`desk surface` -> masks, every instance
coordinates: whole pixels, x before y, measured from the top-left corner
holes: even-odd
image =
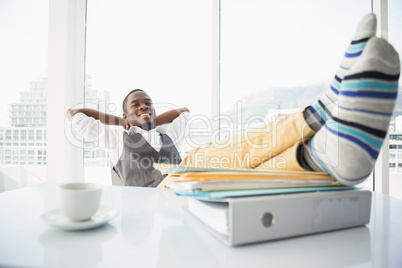
[[[228,247],[208,233],[202,224],[185,211],[186,199],[175,196],[167,190],[110,186],[104,188],[102,201],[104,205],[112,206],[118,209],[118,215],[102,227],[84,231],[64,231],[47,226],[40,220],[39,216],[49,210],[57,207],[57,184],[43,184],[2,193],[0,195],[0,266],[35,267],[242,267],[402,267],[402,201],[378,193],[374,193],[371,220],[367,226],[307,236],[236,247]]]

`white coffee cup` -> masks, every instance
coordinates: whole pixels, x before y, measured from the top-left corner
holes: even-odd
[[[61,212],[64,216],[72,221],[84,221],[89,219],[95,214],[98,209],[100,205],[102,185],[94,183],[67,183],[59,185],[59,208]]]

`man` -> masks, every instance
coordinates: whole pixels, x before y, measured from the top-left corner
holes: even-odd
[[[178,164],[182,161],[177,149],[182,143],[183,139],[180,135],[184,132],[185,123],[189,110],[184,108],[168,111],[156,117],[155,109],[151,97],[144,91],[140,89],[135,89],[130,92],[124,100],[122,105],[123,111],[123,117],[119,117],[107,114],[91,109],[84,108],[76,109],[70,109],[67,114],[69,119],[71,120],[72,128],[88,141],[93,141],[101,148],[109,153],[109,157],[114,166],[114,169],[122,181],[125,186],[155,187],[164,179],[163,175],[153,167],[153,163],[161,163]],[[111,128],[107,125],[123,126],[120,128]]]
[[[276,169],[322,171],[326,172],[343,184],[354,185],[364,181],[372,171],[385,137],[396,101],[400,71],[399,55],[391,45],[383,39],[375,37],[376,29],[376,16],[372,12],[363,18],[358,27],[329,88],[315,103],[303,110],[272,122],[260,133],[246,133],[193,149],[180,164],[184,166],[218,168],[250,168],[268,170]],[[153,128],[152,109],[146,112],[137,112],[127,113],[124,117],[124,123],[146,125],[148,129]],[[140,139],[126,142],[127,145],[135,145]],[[129,99],[127,105],[136,103]]]

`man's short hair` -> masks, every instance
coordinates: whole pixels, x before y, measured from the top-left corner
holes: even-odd
[[[144,90],[140,89],[135,89],[131,91],[130,91],[124,99],[122,105],[123,112],[126,113],[126,106],[127,100],[129,96],[130,95],[135,92],[140,91],[146,93]]]

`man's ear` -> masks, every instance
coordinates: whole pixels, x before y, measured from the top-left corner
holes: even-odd
[[[126,113],[123,113],[123,117],[125,125],[124,124],[124,129],[129,130],[130,128],[130,124],[128,120],[128,117]]]

